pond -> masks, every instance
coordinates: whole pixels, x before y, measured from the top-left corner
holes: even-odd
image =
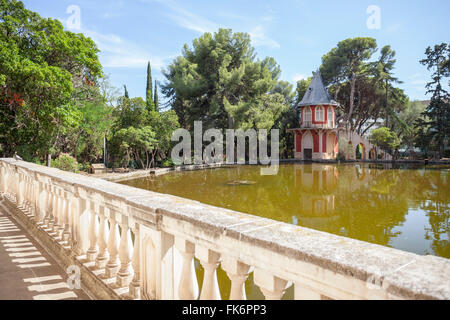
[[[280,165],[278,174],[274,176],[261,176],[259,166],[245,166],[197,171],[175,172],[164,176],[143,178],[121,183],[157,192],[169,194],[199,201],[203,203],[251,214],[339,235],[412,252],[423,255],[429,254],[450,258],[450,166],[422,166],[382,164],[316,164],[290,164]]]

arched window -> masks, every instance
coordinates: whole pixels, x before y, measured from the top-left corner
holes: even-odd
[[[322,106],[318,106],[317,108],[316,106],[315,117],[315,121],[319,122],[323,122],[324,120],[324,110]]]
[[[304,123],[311,123],[312,119],[312,113],[310,108],[308,107],[307,106],[304,110]]]
[[[328,122],[330,126],[334,126],[335,119],[334,118],[334,112],[333,107],[329,107],[328,109],[328,113],[327,118],[328,118]]]

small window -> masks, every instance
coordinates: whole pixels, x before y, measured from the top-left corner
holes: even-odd
[[[311,109],[308,107],[307,107],[304,112],[305,116],[305,122],[311,122],[312,120],[312,116]]]
[[[328,114],[327,118],[328,116],[328,121],[330,121],[334,122],[334,113],[332,108],[330,106],[328,110]]]
[[[316,118],[315,120],[319,122],[323,122],[324,120],[324,111],[323,107],[320,106],[316,108],[315,118]]]

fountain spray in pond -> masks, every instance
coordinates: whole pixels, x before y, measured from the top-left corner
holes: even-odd
[[[172,150],[171,156],[173,162],[177,165],[205,164],[217,164],[221,163],[232,164],[246,164],[246,141],[248,137],[249,143],[248,164],[258,164],[266,165],[270,166],[266,168],[261,168],[261,175],[277,175],[279,167],[279,129],[271,129],[270,140],[271,153],[269,158],[268,151],[268,134],[267,130],[257,130],[251,129],[246,131],[229,129],[226,130],[226,159],[224,156],[224,139],[222,130],[218,129],[207,129],[203,135],[203,123],[197,120],[194,124],[194,158],[192,162],[192,141],[190,132],[185,129],[178,129],[172,135],[172,142],[179,142]],[[204,142],[211,143],[204,148],[202,147]],[[237,159],[234,158],[236,153]]]

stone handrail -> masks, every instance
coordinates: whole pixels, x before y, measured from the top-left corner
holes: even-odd
[[[95,264],[98,278],[109,279],[107,283],[115,288],[122,288],[125,295],[135,299],[221,299],[216,273],[219,264],[231,281],[230,300],[246,299],[244,283],[253,271],[253,280],[267,299],[281,299],[287,287],[294,286],[294,299],[450,299],[450,260],[433,256],[422,256],[360,241],[211,206],[169,195],[165,195],[11,159],[0,159],[0,192],[23,211],[28,212],[34,224],[54,237],[67,253]],[[194,266],[194,257],[199,260],[205,270],[201,293],[198,288]]]

